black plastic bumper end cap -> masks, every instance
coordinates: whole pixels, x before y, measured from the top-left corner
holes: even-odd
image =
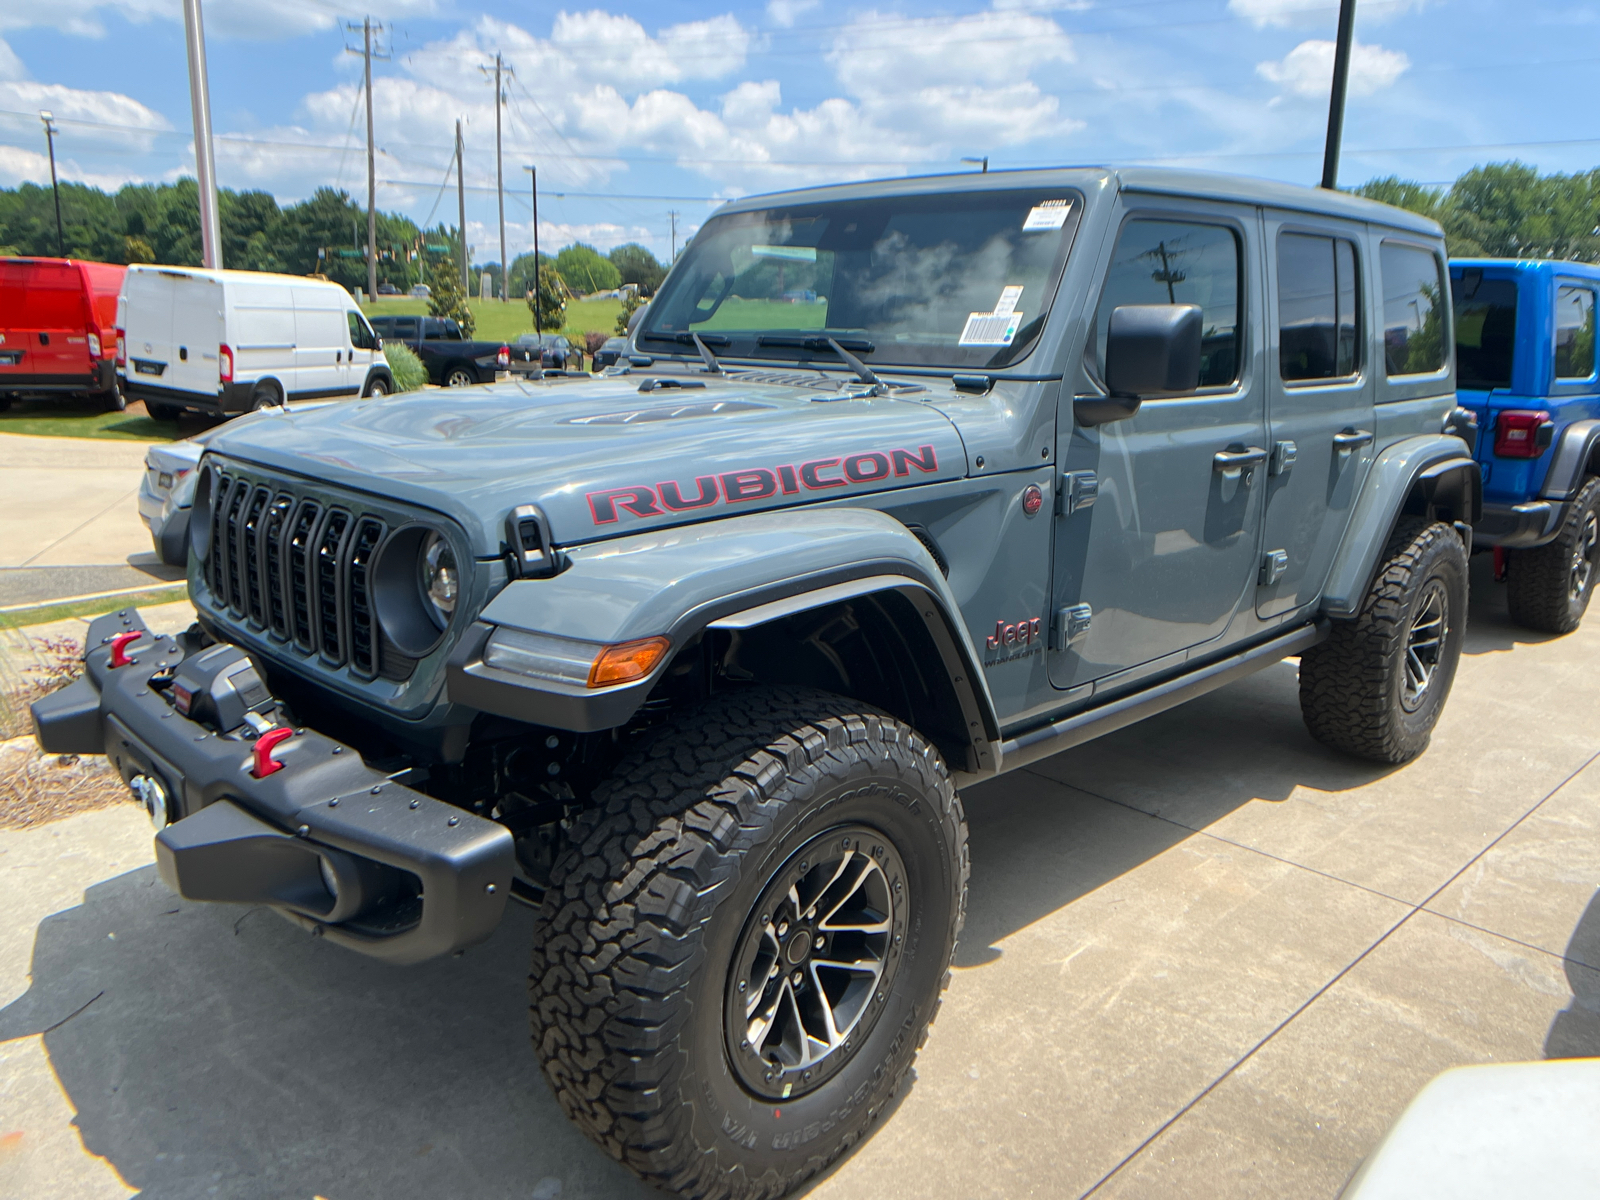
[[[89,678],[81,677],[72,683],[33,702],[30,709],[36,736],[40,746],[45,752],[59,754],[104,754],[105,745],[100,713],[100,694]]]

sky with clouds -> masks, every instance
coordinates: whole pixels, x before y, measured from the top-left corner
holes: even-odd
[[[498,259],[492,67],[497,52],[508,66],[502,107],[508,243],[512,256],[531,245],[528,163],[539,169],[541,248],[638,240],[667,256],[675,211],[680,244],[724,198],[810,183],[967,169],[962,158],[988,156],[992,169],[1067,163],[1158,162],[1315,183],[1319,175],[1338,0],[953,0],[945,6],[878,0],[870,6],[827,0],[615,0],[596,8],[447,0],[378,0],[370,13],[343,8],[340,0],[204,0],[219,183],[268,190],[287,203],[333,184],[365,201],[364,134],[358,25],[365,15],[382,24],[374,90],[379,207],[454,224],[456,204],[452,159],[455,120],[464,121],[468,222],[475,260]],[[1583,170],[1600,162],[1592,98],[1599,62],[1600,0],[1359,0],[1341,182],[1388,174],[1443,183],[1474,163],[1519,158],[1547,170]],[[192,174],[193,150],[180,0],[0,0],[0,186],[49,181],[39,109],[55,113],[61,175],[107,188]]]

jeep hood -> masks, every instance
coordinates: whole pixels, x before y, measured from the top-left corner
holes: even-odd
[[[961,477],[968,471],[963,443],[950,419],[918,398],[850,398],[833,391],[834,380],[815,389],[706,378],[703,386],[639,391],[643,376],[635,375],[581,381],[508,383],[467,390],[430,390],[338,404],[230,425],[211,440],[208,450],[250,463],[444,512],[466,531],[479,558],[500,554],[507,514],[517,505],[536,504],[546,513],[556,544],[571,545],[648,529]]]

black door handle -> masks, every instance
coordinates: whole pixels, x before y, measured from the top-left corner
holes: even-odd
[[[1213,469],[1230,475],[1246,468],[1265,461],[1268,456],[1268,451],[1259,447],[1247,447],[1240,450],[1226,450],[1217,452],[1213,457]]]
[[[1374,434],[1370,431],[1354,429],[1348,429],[1333,436],[1332,443],[1336,450],[1342,452],[1354,449],[1370,443],[1374,440]]]

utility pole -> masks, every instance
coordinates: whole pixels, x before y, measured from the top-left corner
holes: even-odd
[[[672,251],[668,266],[670,267],[675,262],[677,250],[676,249],[676,221],[679,214],[676,210],[669,210],[668,214],[671,222],[671,227],[672,231],[671,236]]]
[[[47,138],[57,230],[58,257],[65,257],[63,227],[60,207],[56,163],[53,148],[53,137],[57,131],[53,125],[53,114],[49,111],[40,109],[40,115]]]
[[[536,334],[543,334],[539,309],[539,254],[537,194],[537,177],[536,166],[525,167],[530,172],[533,221],[533,251],[534,255],[533,276],[533,294],[534,298],[533,311]]]
[[[1332,190],[1336,189],[1349,68],[1353,39],[1353,27],[1356,0],[1341,0],[1331,91],[1321,188]]]
[[[347,27],[352,32],[359,28],[363,34],[363,49],[358,51],[346,46],[346,52],[363,55],[366,112],[368,197],[367,214],[367,293],[369,302],[376,298],[377,248],[376,243],[374,122],[372,96],[372,20],[367,16],[360,27],[348,22]],[[390,57],[381,52],[377,55],[381,60]]]
[[[459,117],[456,122],[456,160],[458,179],[458,225],[460,260],[460,277],[463,296],[470,297],[468,254],[465,225],[464,157],[463,152],[462,125]]]
[[[503,65],[501,54],[497,53],[494,68],[496,133],[497,198],[499,211],[500,279],[500,299],[505,302],[509,274],[506,252],[502,147],[502,127],[501,108],[504,96],[502,89],[502,74],[514,74],[512,68]],[[487,77],[488,67],[480,67]]]
[[[223,269],[220,235],[220,222],[216,186],[205,44],[200,0],[184,0],[184,11],[199,198],[199,209],[204,267],[211,269]]]

